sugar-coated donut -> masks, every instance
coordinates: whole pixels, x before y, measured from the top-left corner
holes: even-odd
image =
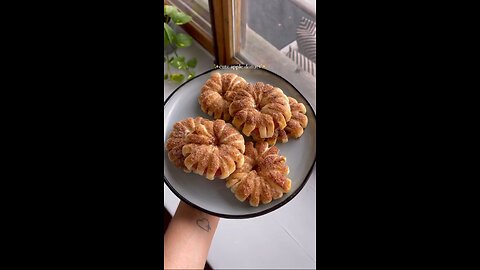
[[[235,172],[227,178],[226,185],[234,193],[236,198],[242,202],[248,199],[251,206],[257,207],[260,202],[264,204],[270,203],[272,200],[280,198],[291,189],[291,181],[287,176],[289,172],[289,168],[286,164],[286,158],[279,155],[279,151],[277,147],[269,147],[267,142],[257,142],[254,148],[253,142],[247,142],[245,150],[245,161],[243,166],[238,166]]]
[[[242,77],[232,73],[227,73],[221,74],[215,71],[202,87],[200,93],[198,100],[202,110],[204,112],[216,119],[222,119],[228,122],[232,119],[229,113],[229,107],[237,91],[246,87],[247,83]]]
[[[243,165],[244,161],[245,142],[243,136],[231,125],[222,120],[211,121],[197,116],[195,119],[191,118],[175,123],[173,130],[169,135],[166,145],[169,159],[175,166],[183,168],[187,172],[193,172],[197,174],[206,176],[207,179],[212,180],[217,176],[221,179],[225,179],[239,167]]]
[[[233,119],[232,123],[235,127],[243,132],[246,136],[250,136],[253,131],[258,131],[260,138],[268,138],[272,137],[276,128],[283,130],[286,126],[291,117],[291,112],[288,98],[280,88],[274,87],[268,84],[258,82],[254,84],[248,84],[246,88],[240,89],[236,94],[233,101],[230,105],[229,112]]]

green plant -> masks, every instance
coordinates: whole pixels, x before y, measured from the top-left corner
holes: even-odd
[[[191,21],[192,17],[182,12],[175,7],[170,5],[164,5],[164,61],[167,65],[166,72],[164,75],[164,80],[168,80],[179,83],[183,81],[186,75],[187,80],[191,79],[195,75],[193,70],[197,64],[197,59],[193,58],[187,61],[184,56],[180,56],[176,53],[178,48],[185,48],[191,46],[192,42],[192,37],[183,33],[176,33],[169,24],[170,20],[176,25],[182,25]],[[165,50],[170,46],[173,46],[173,55],[169,56]],[[177,71],[181,71],[186,74],[183,74]]]

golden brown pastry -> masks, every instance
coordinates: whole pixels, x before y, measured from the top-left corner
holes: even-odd
[[[304,131],[308,124],[308,118],[306,115],[306,108],[304,104],[297,102],[297,100],[291,97],[288,97],[291,110],[292,116],[286,127],[284,129],[289,138],[298,138],[302,136]]]
[[[231,118],[229,111],[229,107],[237,91],[246,87],[247,83],[242,77],[232,73],[227,73],[221,74],[216,72],[212,74],[210,78],[201,89],[201,92],[198,100],[202,110],[204,112],[216,119],[223,119],[228,122]]]
[[[288,142],[288,136],[285,130],[286,129],[281,130],[277,128],[278,129],[275,129],[272,137],[268,138],[260,138],[258,132],[253,132],[251,135],[252,139],[256,142],[260,142],[265,141],[271,146],[275,145],[277,142],[284,143]],[[288,126],[288,121],[287,124]]]
[[[201,117],[188,118],[175,124],[173,130],[169,135],[166,145],[169,159],[175,166],[183,168],[187,172],[193,172],[200,175],[205,175],[207,179],[212,180],[216,177],[222,179],[226,178],[244,163],[244,157],[245,145],[243,136],[230,124],[226,124],[223,120],[210,121]]]
[[[268,138],[273,136],[275,128],[284,129],[291,117],[290,105],[287,97],[280,88],[274,87],[268,84],[258,82],[254,84],[249,84],[246,88],[240,89],[236,94],[233,101],[230,105],[229,112],[233,119],[232,124],[247,136],[250,136],[253,131],[258,130],[258,133],[261,138]]]
[[[266,139],[260,138],[258,132],[254,132],[251,134],[254,141],[267,141],[269,145],[274,145],[278,142],[284,143],[288,142],[288,138],[297,138],[301,137],[304,131],[308,124],[308,118],[306,115],[306,107],[301,103],[297,102],[297,100],[291,97],[288,97],[290,107],[292,114],[291,120],[287,122],[287,126],[282,130],[278,129],[280,128],[275,129],[274,133],[272,137]]]
[[[279,155],[279,151],[277,147],[269,147],[267,142],[257,142],[255,148],[252,142],[247,142],[245,149],[245,161],[243,165],[238,167],[234,173],[227,178],[226,186],[234,193],[237,199],[243,202],[248,199],[251,206],[257,207],[261,201],[264,204],[270,203],[274,199],[282,198],[283,194],[289,191],[291,187],[291,181],[287,176],[289,172],[289,168],[286,164],[286,158]]]

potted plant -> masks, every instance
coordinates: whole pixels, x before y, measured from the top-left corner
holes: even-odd
[[[178,32],[178,34],[175,30],[178,25],[182,25],[191,21],[192,17],[182,12],[177,8],[173,6],[164,4],[164,63],[166,63],[166,72],[164,75],[164,80],[168,80],[174,82],[179,83],[183,82],[186,77],[187,81],[195,76],[193,70],[197,63],[196,57],[187,61],[184,56],[182,56],[177,53],[177,49],[189,47],[192,43],[192,37],[184,33]]]

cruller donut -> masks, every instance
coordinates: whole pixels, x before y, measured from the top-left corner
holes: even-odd
[[[286,164],[286,158],[279,155],[279,151],[277,147],[269,147],[267,142],[259,142],[255,145],[251,142],[247,142],[245,149],[245,161],[243,166],[238,166],[235,172],[227,178],[226,185],[234,193],[236,198],[242,202],[248,199],[251,206],[257,207],[260,202],[264,204],[270,203],[271,201],[282,197],[284,193],[289,192],[291,185],[291,181],[287,176],[289,172],[289,168]]]
[[[203,86],[198,100],[202,110],[204,112],[216,119],[222,119],[228,122],[232,119],[229,113],[229,107],[237,91],[246,87],[248,83],[241,77],[232,73],[227,73],[221,74],[215,71]]]
[[[293,138],[296,139],[302,136],[304,131],[308,124],[308,118],[306,115],[306,107],[301,103],[297,102],[297,100],[291,97],[288,97],[290,107],[292,114],[290,121],[288,121],[286,127],[282,130],[278,129],[280,128],[275,129],[274,133],[272,137],[266,139],[260,138],[258,132],[252,132],[252,137],[254,141],[261,141],[265,140],[271,145],[275,145],[277,141],[283,143],[287,143],[289,138]]]
[[[236,92],[234,99],[229,108],[229,112],[233,119],[232,124],[247,136],[250,136],[253,131],[258,130],[259,138],[268,138],[272,137],[276,128],[284,129],[291,117],[289,101],[287,97],[280,88],[274,87],[268,84],[258,82],[254,84],[248,84],[246,88],[240,89]]]
[[[226,178],[244,163],[245,142],[243,137],[234,127],[222,120],[211,121],[197,116],[195,119],[191,118],[175,123],[173,130],[169,135],[166,145],[169,159],[175,166],[183,168],[187,172],[193,172],[197,174],[206,176],[207,179],[212,180],[216,177],[222,179]]]

